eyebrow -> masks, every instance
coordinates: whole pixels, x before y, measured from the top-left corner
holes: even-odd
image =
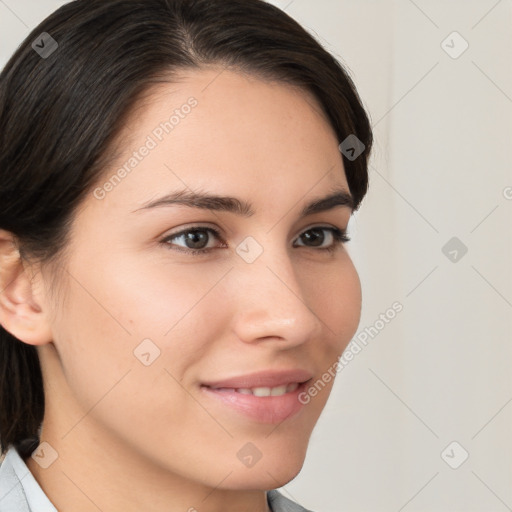
[[[146,203],[132,212],[142,211],[157,208],[176,205],[181,205],[189,207],[209,210],[229,212],[246,217],[251,217],[255,213],[250,202],[233,197],[216,195],[201,191],[180,190],[168,194],[159,198]],[[300,215],[303,217],[326,211],[341,206],[353,210],[354,206],[353,198],[349,192],[342,188],[333,190],[329,195],[324,197],[315,199],[303,207]]]

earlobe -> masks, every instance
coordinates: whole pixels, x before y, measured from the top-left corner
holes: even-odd
[[[19,340],[32,345],[41,345],[52,341],[52,333],[47,321],[46,309],[35,300],[34,288],[36,280],[30,277],[24,265],[12,235],[4,230],[0,230],[0,325]]]

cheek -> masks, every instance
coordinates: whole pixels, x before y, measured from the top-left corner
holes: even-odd
[[[222,265],[203,266],[199,264],[168,265],[158,260],[144,266],[135,258],[124,257],[92,267],[75,264],[71,274],[78,277],[72,281],[67,310],[63,312],[63,332],[67,341],[61,348],[68,364],[72,366],[75,373],[107,371],[116,375],[141,362],[136,354],[149,352],[149,359],[158,358],[161,365],[172,369],[179,377],[194,363],[200,361],[229,327],[229,312],[217,306],[223,301],[222,294],[236,295],[237,291],[216,287],[229,269]],[[355,333],[360,320],[361,306],[361,287],[358,275],[348,253],[344,252],[336,262],[297,270],[302,277],[303,300],[319,318],[325,332],[324,340],[329,340],[328,352],[339,355]]]
[[[186,307],[194,298],[196,294],[179,284],[175,287],[158,279],[159,287],[155,286],[155,282],[138,269],[128,268],[119,258],[120,264],[98,264],[86,266],[83,262],[77,262],[69,269],[71,277],[65,303],[61,308],[55,326],[55,344],[59,353],[66,377],[78,394],[85,393],[91,397],[101,396],[113,384],[130,369],[144,367],[137,355],[137,348],[146,338],[154,341],[154,348],[149,343],[141,347],[148,347],[152,360],[158,351],[164,352],[164,344],[172,340],[172,330],[168,335],[163,336],[186,312]]]
[[[168,368],[179,378],[191,366],[202,357],[207,345],[220,334],[216,327],[226,320],[217,312],[218,296],[213,288],[225,273],[225,269],[214,267],[201,271],[201,265],[169,265],[158,261],[153,264],[142,263],[134,258],[125,257],[95,267],[103,271],[84,270],[80,273],[78,263],[70,271],[78,277],[71,284],[67,310],[63,312],[62,349],[66,363],[72,367],[73,373],[100,373],[100,381],[110,374],[121,375],[130,368],[144,366],[141,360],[143,353],[147,363],[154,360],[162,368]]]
[[[168,363],[177,369],[181,361],[184,369],[199,357],[199,353],[210,340],[215,338],[215,322],[218,322],[219,315],[215,314],[218,303],[214,302],[212,297],[216,296],[215,285],[222,277],[224,270],[212,267],[202,269],[200,265],[171,265],[159,262],[152,266],[134,264],[131,268],[127,265],[112,277],[110,284],[116,295],[113,299],[112,307],[132,334],[131,338],[138,340],[151,339],[168,359]],[[137,275],[130,279],[129,285],[124,279],[125,275]],[[139,268],[145,268],[142,273]]]
[[[76,403],[77,409],[69,410],[70,425],[76,424],[84,429],[92,419],[135,445],[150,434],[170,439],[183,434],[183,424],[191,428],[203,412],[184,390],[198,374],[199,363],[205,356],[206,349],[221,335],[214,327],[227,319],[217,319],[212,313],[216,307],[208,293],[224,273],[215,271],[198,273],[189,266],[186,272],[170,271],[146,267],[144,273],[124,261],[120,264],[102,267],[102,272],[93,272],[94,268],[78,273],[76,266],[71,272],[76,278],[71,282],[66,303],[57,322],[55,342],[71,397],[70,403]]]
[[[319,271],[314,280],[309,281],[308,285],[311,289],[311,295],[314,299],[311,306],[322,322],[327,333],[332,335],[329,339],[333,340],[334,351],[339,355],[352,338],[355,333],[360,321],[362,297],[360,280],[356,268],[346,251],[337,264],[330,267],[325,271]]]

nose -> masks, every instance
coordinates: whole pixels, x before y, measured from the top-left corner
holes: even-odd
[[[280,344],[285,348],[295,347],[320,336],[321,330],[327,328],[321,318],[305,292],[315,284],[306,282],[308,277],[298,278],[292,259],[285,248],[273,250],[266,248],[254,262],[250,263],[240,259],[229,274],[230,284],[235,312],[231,322],[237,338],[246,343],[260,343],[266,341]]]

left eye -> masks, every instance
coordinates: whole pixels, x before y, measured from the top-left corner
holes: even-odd
[[[174,250],[181,252],[192,254],[203,254],[211,251],[214,247],[207,247],[210,233],[220,240],[220,235],[218,231],[212,228],[202,227],[193,227],[168,236],[161,241]],[[297,247],[316,247],[322,250],[333,251],[340,245],[350,240],[345,231],[334,227],[323,226],[321,227],[312,227],[304,232],[296,239],[312,243],[309,245],[302,244]],[[185,247],[170,242],[181,239]],[[332,242],[325,246],[323,245],[326,240]],[[326,237],[324,233],[327,232],[330,234]]]

